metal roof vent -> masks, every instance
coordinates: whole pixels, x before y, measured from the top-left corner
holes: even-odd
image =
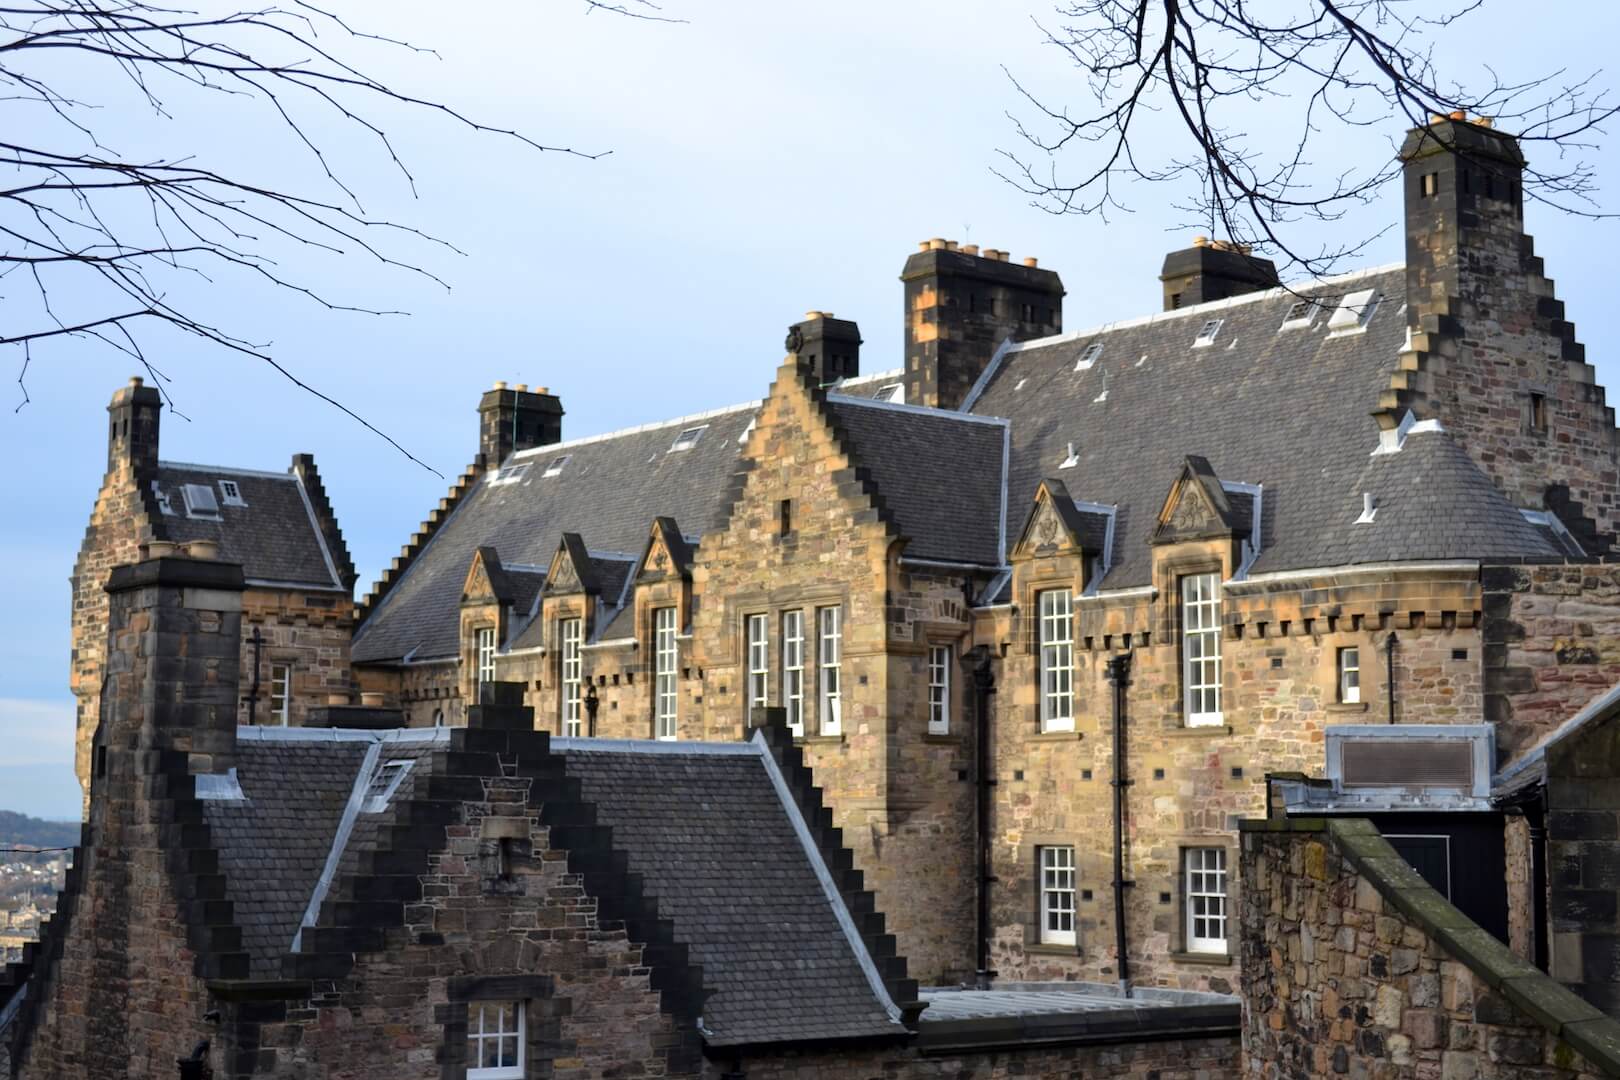
[[[1494,766],[1494,738],[1491,724],[1419,724],[1415,725],[1340,725],[1326,729],[1327,774],[1338,790],[1395,789],[1481,798],[1488,797]]]
[[[188,517],[209,520],[220,520],[219,505],[213,489],[207,485],[186,483],[181,486],[182,493],[186,506]]]

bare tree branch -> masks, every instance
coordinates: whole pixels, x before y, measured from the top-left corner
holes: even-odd
[[[1433,58],[1432,36],[1482,8],[1484,0],[1308,0],[1258,5],[1245,0],[1069,0],[1056,9],[1058,24],[1039,30],[1084,80],[1090,103],[1080,112],[1049,105],[1008,72],[1031,118],[1011,117],[1024,149],[1004,152],[998,174],[1052,214],[1103,214],[1125,209],[1118,182],[1170,185],[1187,222],[1314,276],[1326,276],[1377,238],[1357,235],[1307,250],[1294,227],[1303,222],[1337,222],[1401,173],[1394,155],[1365,169],[1328,172],[1315,160],[1321,148],[1347,128],[1424,125],[1434,115],[1484,116],[1512,130],[1521,143],[1548,143],[1560,152],[1540,159],[1563,161],[1569,153],[1590,149],[1618,107],[1592,75],[1574,78],[1560,70],[1513,83],[1487,69],[1483,85],[1466,86],[1442,77]],[[1524,195],[1572,214],[1601,218],[1590,167],[1578,160],[1566,167],[1525,167]],[[1266,130],[1254,135],[1243,124],[1260,120]],[[1278,118],[1292,116],[1292,132]]]

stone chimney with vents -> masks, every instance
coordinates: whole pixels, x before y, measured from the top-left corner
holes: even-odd
[[[479,406],[480,424],[480,452],[487,466],[495,467],[514,452],[561,441],[561,423],[564,412],[559,399],[545,387],[529,388],[525,383],[510,387],[503,381],[498,381],[482,395]]]
[[[790,326],[787,342],[788,351],[796,354],[809,365],[819,386],[828,386],[842,379],[855,378],[859,373],[859,352],[862,341],[856,321],[834,318],[833,312],[813,311],[806,312],[806,319]]]
[[[1249,246],[1198,236],[1192,247],[1166,255],[1160,277],[1163,289],[1163,310],[1168,311],[1278,287],[1280,281],[1273,261],[1253,256]]]
[[[1553,510],[1590,555],[1610,551],[1620,522],[1620,494],[1614,409],[1610,407],[1528,235],[1524,232],[1524,158],[1516,139],[1496,129],[1490,120],[1457,112],[1409,131],[1400,151],[1406,218],[1406,320],[1411,336],[1375,414],[1381,426],[1393,430],[1409,410],[1419,419],[1436,418],[1517,507]]]
[[[158,463],[161,396],[155,388],[145,386],[141,377],[132,377],[126,386],[115,392],[108,406],[110,420],[107,471],[111,474],[127,468],[137,475],[148,476],[155,470]]]
[[[1006,252],[936,238],[920,243],[920,250],[908,258],[903,269],[905,333],[905,402],[949,409],[958,408],[1005,339],[1020,341],[1061,333],[1064,289],[1058,273],[1040,267],[1033,257],[1014,264]]]

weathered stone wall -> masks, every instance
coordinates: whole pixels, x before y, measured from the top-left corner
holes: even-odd
[[[999,621],[981,620],[980,632],[1002,656],[995,699],[996,804],[995,809],[994,967],[1006,977],[1028,980],[1075,978],[1109,981],[1118,978],[1112,893],[1113,753],[1112,688],[1106,676],[1107,658],[1129,648],[1133,658],[1126,707],[1125,877],[1130,978],[1138,984],[1231,992],[1237,981],[1233,957],[1189,953],[1185,941],[1183,850],[1192,847],[1226,847],[1231,913],[1240,892],[1234,845],[1237,819],[1263,811],[1266,772],[1322,773],[1326,726],[1386,720],[1385,637],[1397,634],[1395,678],[1398,722],[1478,722],[1483,701],[1478,630],[1479,585],[1471,571],[1347,572],[1316,580],[1241,585],[1224,591],[1222,724],[1189,728],[1184,721],[1179,625],[1171,577],[1156,596],[1083,598],[1078,557],[1041,558],[1015,573],[1016,603]],[[1036,592],[1065,584],[1076,590],[1075,732],[1041,733],[1037,701]],[[1039,941],[1037,848],[1047,844],[1075,846],[1078,879],[1077,945],[1044,945]],[[1337,651],[1351,645],[1361,650],[1361,703],[1338,702]]]
[[[1620,1026],[1561,988],[1451,906],[1409,867],[1368,822],[1303,819],[1246,822],[1242,838],[1242,989],[1245,1002],[1244,1072],[1251,1077],[1332,1076],[1479,1078],[1534,1076],[1546,1080],[1614,1075],[1620,1068]]]
[[[1483,570],[1486,718],[1497,725],[1499,762],[1508,763],[1579,711],[1588,702],[1620,681],[1620,566],[1606,563],[1487,567]]]
[[[271,664],[288,663],[292,674],[287,722],[295,727],[304,724],[310,710],[327,704],[329,695],[353,696],[355,686],[349,661],[354,626],[351,599],[344,594],[250,588],[244,595],[244,607],[241,684],[244,700],[253,684],[254,651],[251,639],[255,627],[260,633],[259,697],[255,713],[258,724],[270,722]],[[239,708],[239,722],[247,724],[248,708],[245,699]]]
[[[1138,1077],[1147,1080],[1229,1080],[1240,1075],[1239,1045],[1236,1038],[1204,1038],[1131,1041],[1101,1045],[1005,1050],[980,1050],[923,1054],[900,1048],[889,1051],[854,1049],[845,1052],[788,1054],[766,1058],[750,1056],[742,1058],[743,1072],[752,1080],[847,1080],[854,1077],[883,1077],[895,1080],[1059,1080]],[[711,1060],[704,1074],[711,1080],[719,1080],[727,1068]]]
[[[1551,929],[1549,972],[1556,979],[1611,1016],[1620,1016],[1620,723],[1612,711],[1561,737],[1546,752],[1547,859]]]

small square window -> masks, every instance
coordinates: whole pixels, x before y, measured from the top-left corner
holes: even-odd
[[[520,1001],[476,1002],[468,1004],[467,1029],[468,1046],[466,1076],[471,1080],[520,1080],[524,1075],[525,1051],[525,1011]]]
[[[1104,342],[1093,342],[1081,354],[1075,366],[1075,371],[1084,371],[1091,367],[1099,357],[1104,348]]]
[[[224,505],[243,507],[247,505],[243,499],[238,481],[221,479],[218,483]]]
[[[1280,328],[1282,330],[1305,328],[1311,327],[1318,309],[1318,304],[1316,300],[1307,298],[1299,300],[1291,305]]]
[[[702,425],[696,427],[688,428],[681,431],[670,447],[670,452],[684,451],[693,448],[700,440],[708,425]]]
[[[1223,324],[1223,319],[1211,319],[1203,323],[1192,347],[1205,347],[1213,344]]]
[[[542,474],[543,478],[555,477],[561,473],[571,460],[571,455],[564,454],[552,459],[546,466]]]

